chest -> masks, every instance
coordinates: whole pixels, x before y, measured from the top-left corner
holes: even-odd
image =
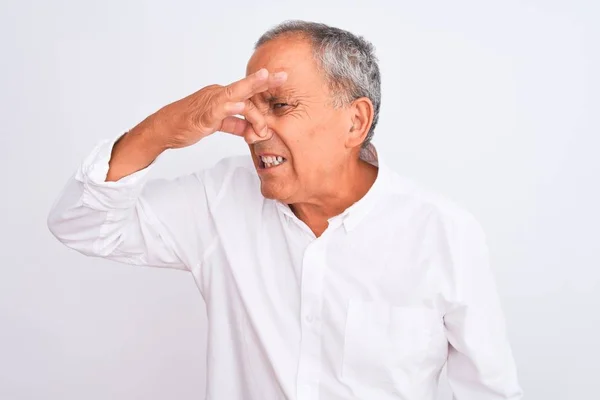
[[[391,306],[420,305],[435,308],[439,306],[438,297],[444,289],[444,271],[448,260],[443,242],[438,240],[439,235],[429,227],[406,223],[401,220],[385,219],[366,221],[360,229],[348,230],[341,222],[333,221],[323,235],[316,238],[307,227],[292,223],[283,216],[274,212],[244,225],[233,227],[228,226],[219,232],[217,246],[206,266],[217,281],[231,281],[235,290],[248,293],[253,302],[267,302],[295,307],[297,312],[300,302],[312,297],[318,298],[321,305],[327,302],[345,304],[355,298],[387,304]]]
[[[258,349],[265,349],[270,363],[292,374],[298,366],[318,364],[333,376],[338,376],[357,391],[362,387],[395,385],[404,379],[413,379],[423,372],[423,366],[430,365],[429,371],[436,371],[445,361],[447,346],[443,322],[444,266],[447,261],[442,244],[437,242],[435,233],[392,221],[372,221],[376,228],[348,230],[340,223],[337,227],[332,224],[321,237],[316,238],[300,226],[290,225],[287,220],[262,224],[258,222],[220,232],[216,249],[205,266],[210,306],[224,326],[235,320],[239,329],[233,332],[249,344],[243,355],[253,360],[263,359]]]

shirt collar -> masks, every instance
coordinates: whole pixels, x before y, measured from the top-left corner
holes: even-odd
[[[370,212],[381,196],[387,186],[387,181],[389,177],[389,172],[387,167],[382,163],[381,158],[374,145],[370,143],[365,148],[361,149],[360,155],[360,159],[378,167],[378,173],[375,181],[369,190],[363,197],[353,204],[340,214],[329,219],[330,225],[340,220],[347,232],[355,228],[364,217]],[[276,200],[277,208],[286,215],[296,220],[297,218],[288,205]]]
[[[361,149],[360,158],[365,161],[379,168],[378,173],[374,183],[364,196],[348,208],[338,217],[342,217],[344,228],[348,232],[355,228],[369,213],[380,199],[387,186],[387,181],[389,172],[386,167],[382,162],[381,158],[373,144],[370,143],[367,147]]]

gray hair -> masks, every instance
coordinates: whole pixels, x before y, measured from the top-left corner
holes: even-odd
[[[313,56],[324,73],[334,97],[334,106],[339,107],[350,103],[357,98],[366,97],[370,99],[374,108],[373,122],[362,146],[366,147],[371,141],[378,121],[381,101],[381,81],[378,61],[374,53],[374,46],[362,37],[341,29],[319,23],[296,20],[283,22],[263,34],[255,44],[255,49],[267,42],[282,36],[290,34],[297,34],[310,40],[313,50]]]

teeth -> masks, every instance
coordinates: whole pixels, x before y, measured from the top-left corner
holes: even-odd
[[[266,169],[274,166],[277,166],[281,164],[285,161],[283,157],[281,156],[261,156],[260,158],[263,163],[264,163]]]

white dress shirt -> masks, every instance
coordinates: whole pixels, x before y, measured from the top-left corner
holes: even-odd
[[[332,400],[336,399],[387,400],[435,400],[440,372],[446,363],[449,382],[456,400],[521,400],[521,391],[488,258],[484,235],[475,218],[449,201],[426,191],[379,163],[372,145],[361,156],[379,167],[377,179],[366,195],[341,214],[330,219],[328,227],[319,238],[282,203],[261,196],[259,178],[249,156],[228,158],[209,169],[173,180],[147,180],[148,167],[116,182],[105,182],[113,140],[99,144],[67,185],[48,216],[49,228],[62,243],[84,254],[132,264],[175,268],[190,271],[206,303],[208,319],[207,400],[257,399]]]

